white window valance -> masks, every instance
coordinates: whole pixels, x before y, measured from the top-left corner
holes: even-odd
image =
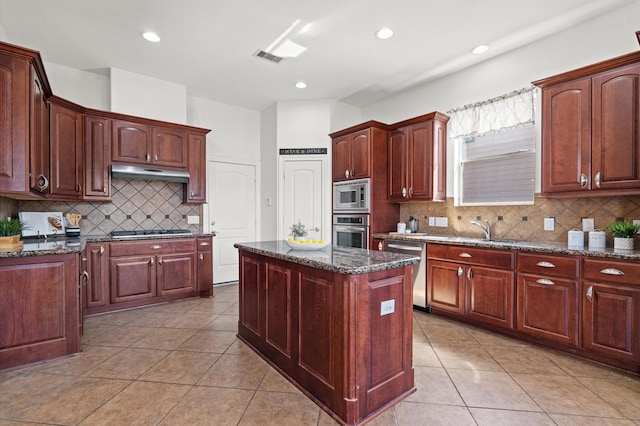
[[[450,116],[448,132],[450,139],[467,136],[480,136],[534,123],[535,113],[535,98],[537,90],[534,86],[515,91],[495,98],[453,109],[446,113]]]

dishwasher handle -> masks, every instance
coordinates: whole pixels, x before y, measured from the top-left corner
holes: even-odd
[[[401,245],[392,243],[388,243],[387,246],[389,248],[393,248],[402,250],[422,252],[423,248],[421,244],[421,246],[405,245]]]

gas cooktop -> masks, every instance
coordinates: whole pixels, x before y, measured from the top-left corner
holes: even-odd
[[[118,239],[141,238],[156,235],[164,236],[179,235],[189,235],[193,233],[189,230],[185,229],[157,229],[153,230],[142,230],[120,231],[112,231],[111,236]]]

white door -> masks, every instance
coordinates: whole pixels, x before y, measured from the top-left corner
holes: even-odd
[[[240,242],[256,241],[256,171],[254,165],[208,161],[209,216],[210,230],[217,233],[213,239],[214,283],[220,283],[238,280],[238,253],[233,244]]]
[[[316,159],[284,159],[281,164],[283,175],[281,202],[282,208],[282,222],[280,226],[280,238],[285,239],[290,235],[290,226],[299,221],[309,230],[308,238],[315,239],[330,239],[323,223],[325,219],[325,188],[323,172],[324,168],[324,159],[318,158]]]

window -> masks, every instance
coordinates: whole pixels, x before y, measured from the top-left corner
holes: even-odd
[[[535,187],[536,142],[534,116],[535,88],[530,88],[514,92],[503,96],[450,111],[449,136],[454,149],[455,167],[454,179],[455,183],[455,205],[504,205],[533,204]]]

